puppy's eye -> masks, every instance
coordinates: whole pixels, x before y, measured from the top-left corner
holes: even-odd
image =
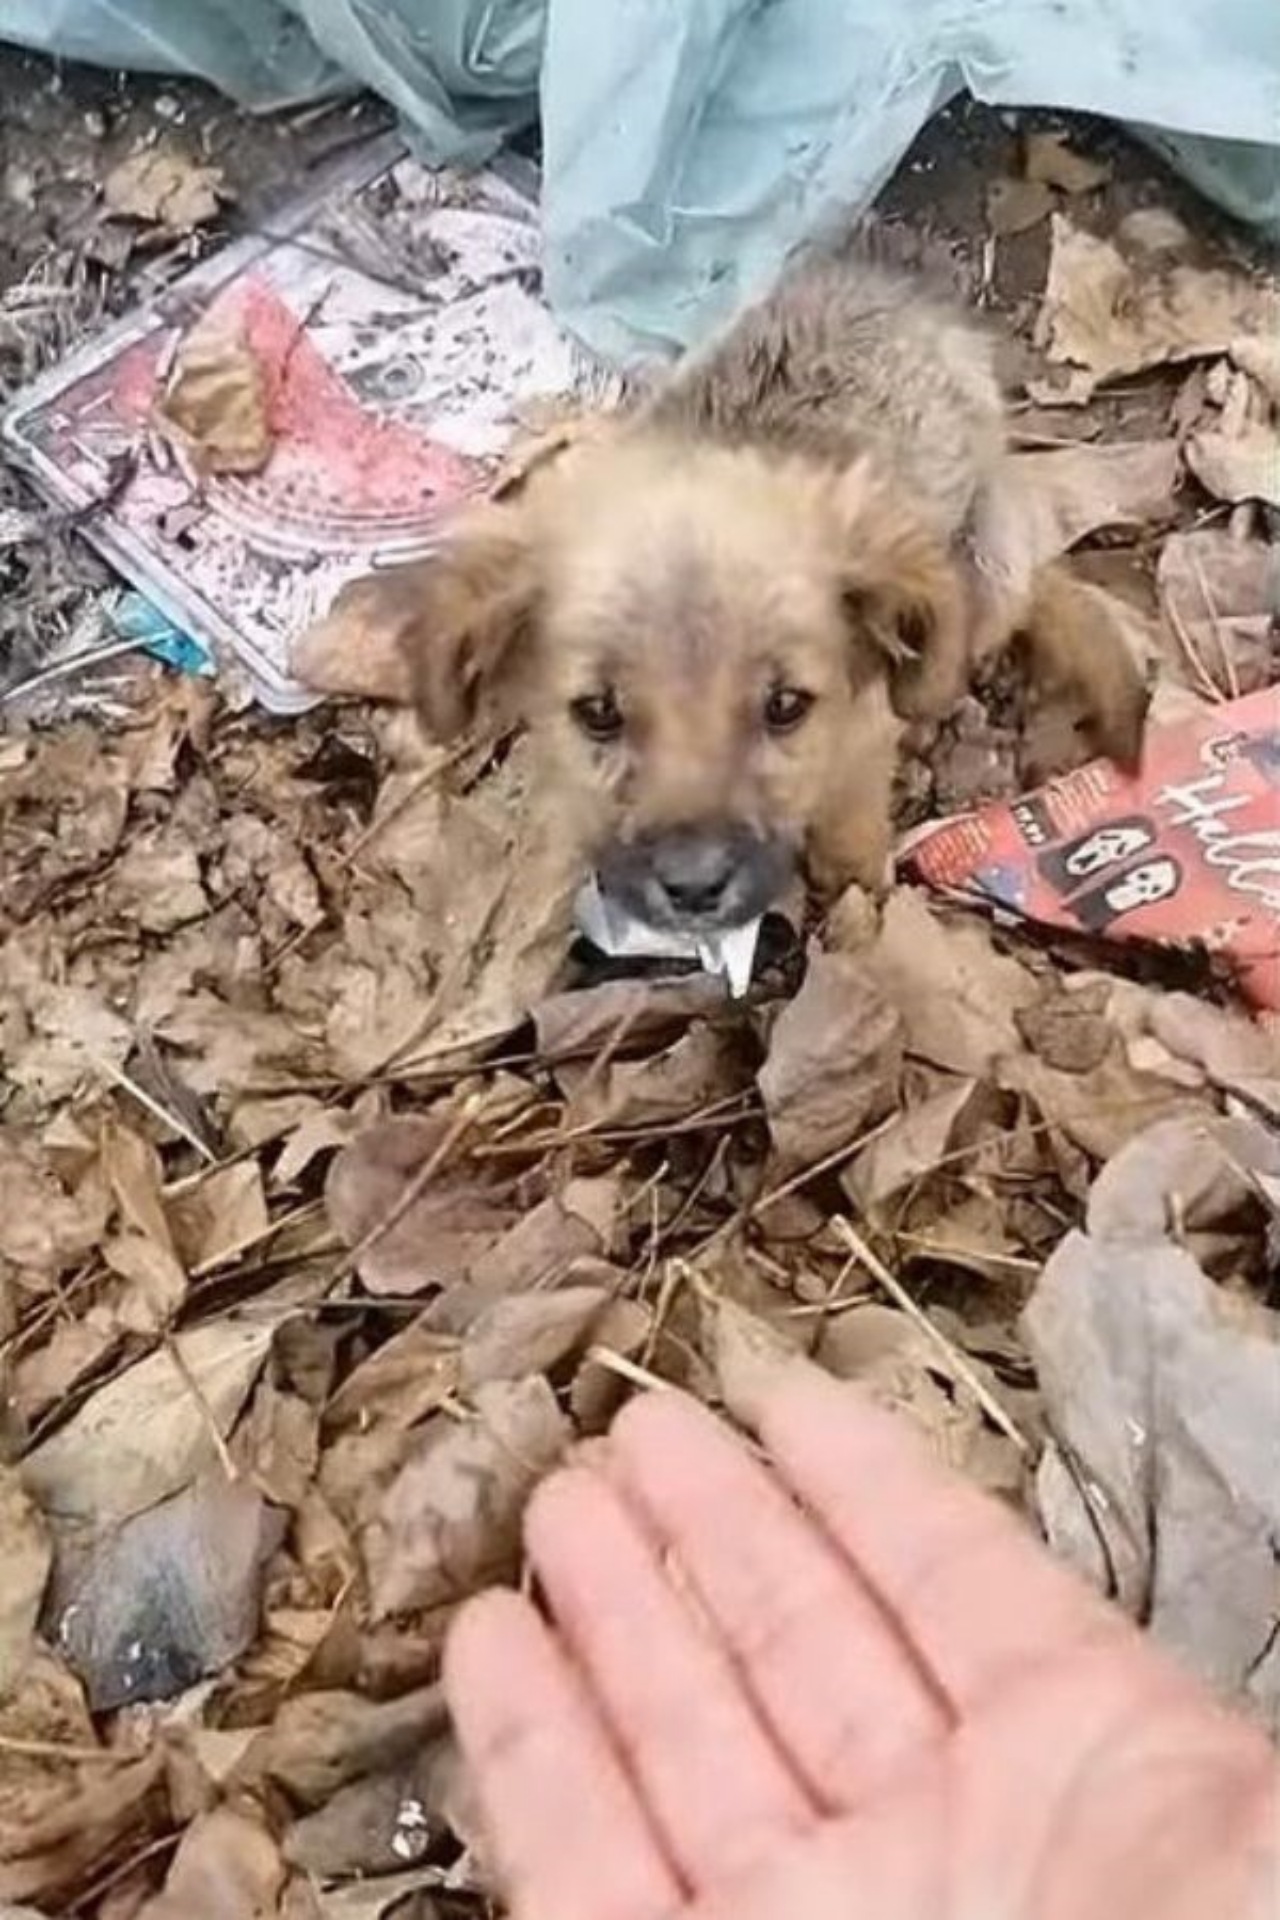
[[[802,689],[776,686],[768,695],[763,712],[765,725],[771,732],[784,733],[793,730],[804,720],[814,704],[814,695]]]
[[[610,691],[595,695],[583,696],[571,702],[569,711],[577,725],[590,738],[599,742],[612,742],[621,735],[623,728],[623,716],[615,695]]]

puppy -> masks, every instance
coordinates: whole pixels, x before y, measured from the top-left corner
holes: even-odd
[[[405,642],[417,703],[429,732],[445,738],[473,723],[482,707],[526,720],[541,750],[541,786],[564,834],[612,895],[649,923],[701,933],[746,922],[779,898],[802,860],[819,889],[884,885],[890,846],[890,794],[905,720],[941,717],[959,696],[976,661],[1024,631],[1041,666],[1076,683],[1103,750],[1130,760],[1138,748],[1145,702],[1140,676],[1114,633],[1083,617],[1069,574],[1033,568],[1007,530],[1017,522],[1007,472],[1003,405],[985,333],[909,280],[851,260],[812,261],[702,354],[690,357],[653,395],[529,467],[518,488],[464,518],[439,555],[417,568]]]

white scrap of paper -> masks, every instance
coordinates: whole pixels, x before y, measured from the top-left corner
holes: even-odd
[[[604,954],[618,958],[665,958],[697,961],[707,973],[725,978],[733,998],[741,998],[749,987],[762,916],[741,926],[702,936],[655,927],[636,918],[600,890],[597,877],[593,874],[580,891],[575,904],[575,921],[580,931]]]

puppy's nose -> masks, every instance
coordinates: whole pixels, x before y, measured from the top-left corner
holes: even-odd
[[[721,907],[736,872],[741,850],[729,836],[682,830],[662,837],[651,849],[652,873],[677,915],[710,916]]]

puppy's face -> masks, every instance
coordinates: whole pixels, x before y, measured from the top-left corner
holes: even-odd
[[[874,712],[880,729],[893,724],[882,695],[887,677],[907,679],[926,654],[961,645],[951,561],[913,516],[883,497],[860,468],[844,475],[746,452],[620,438],[564,456],[512,503],[485,508],[424,576],[429,603],[412,645],[420,705],[429,728],[445,734],[468,722],[478,702],[505,695],[541,740],[543,775],[564,823],[612,896],[648,923],[702,933],[739,924],[761,913],[788,885],[797,857]]]

